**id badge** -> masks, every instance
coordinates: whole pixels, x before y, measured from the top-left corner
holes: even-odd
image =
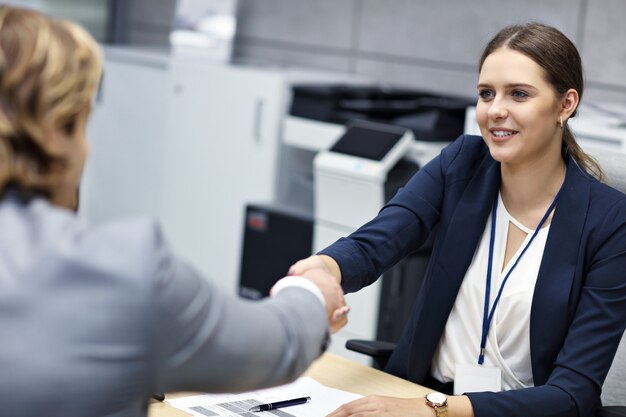
[[[458,364],[457,362],[454,380],[454,395],[461,395],[467,392],[476,392],[489,391],[498,392],[502,390],[501,377],[501,371],[498,367],[474,364]]]

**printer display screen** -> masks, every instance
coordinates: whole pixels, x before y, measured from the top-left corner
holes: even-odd
[[[394,132],[375,130],[368,128],[354,126],[349,128],[346,132],[333,146],[330,150],[334,152],[346,154],[378,161],[382,160],[387,154],[398,142],[402,138],[403,134]]]

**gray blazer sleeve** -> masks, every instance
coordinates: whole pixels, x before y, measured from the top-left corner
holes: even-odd
[[[321,352],[328,336],[328,327],[325,309],[314,295],[302,288],[287,288],[275,297],[260,301],[249,301],[225,294],[187,265],[172,255],[157,233],[156,243],[157,261],[155,274],[153,314],[153,338],[157,352],[154,358],[154,371],[155,391],[197,390],[211,392],[227,392],[242,391],[286,383],[298,377]]]

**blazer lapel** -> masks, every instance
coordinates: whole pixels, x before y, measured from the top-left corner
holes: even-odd
[[[590,187],[588,179],[575,162],[570,159],[562,191],[554,213],[535,287],[531,310],[530,329],[531,361],[535,385],[544,384],[548,378],[566,335],[569,321],[582,284],[582,274],[575,275],[581,239],[589,205]]]
[[[451,199],[458,199],[458,203],[449,200],[449,206],[456,207],[448,219],[442,218],[441,224],[449,224],[445,230],[439,230],[443,235],[440,244],[435,246],[433,253],[435,259],[431,260],[432,266],[425,280],[424,285],[414,318],[417,320],[410,350],[412,359],[409,364],[409,380],[422,381],[430,365],[423,358],[432,357],[439,341],[467,269],[470,264],[479,241],[481,237],[495,197],[500,185],[500,175],[499,164],[491,158],[486,158],[484,163],[479,167],[480,172],[472,177],[469,184],[460,182],[456,186],[452,185],[447,192]],[[463,192],[459,195],[455,195],[455,187]]]

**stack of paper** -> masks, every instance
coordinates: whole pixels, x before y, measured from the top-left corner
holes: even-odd
[[[272,416],[287,417],[320,417],[328,414],[343,404],[363,397],[359,395],[324,386],[310,377],[303,377],[292,383],[272,388],[236,394],[204,394],[174,399],[165,401],[171,405],[195,416],[203,417],[210,416],[235,417],[268,417]],[[256,405],[287,400],[301,397],[311,397],[311,401],[305,404],[254,413],[248,412],[250,408]]]

